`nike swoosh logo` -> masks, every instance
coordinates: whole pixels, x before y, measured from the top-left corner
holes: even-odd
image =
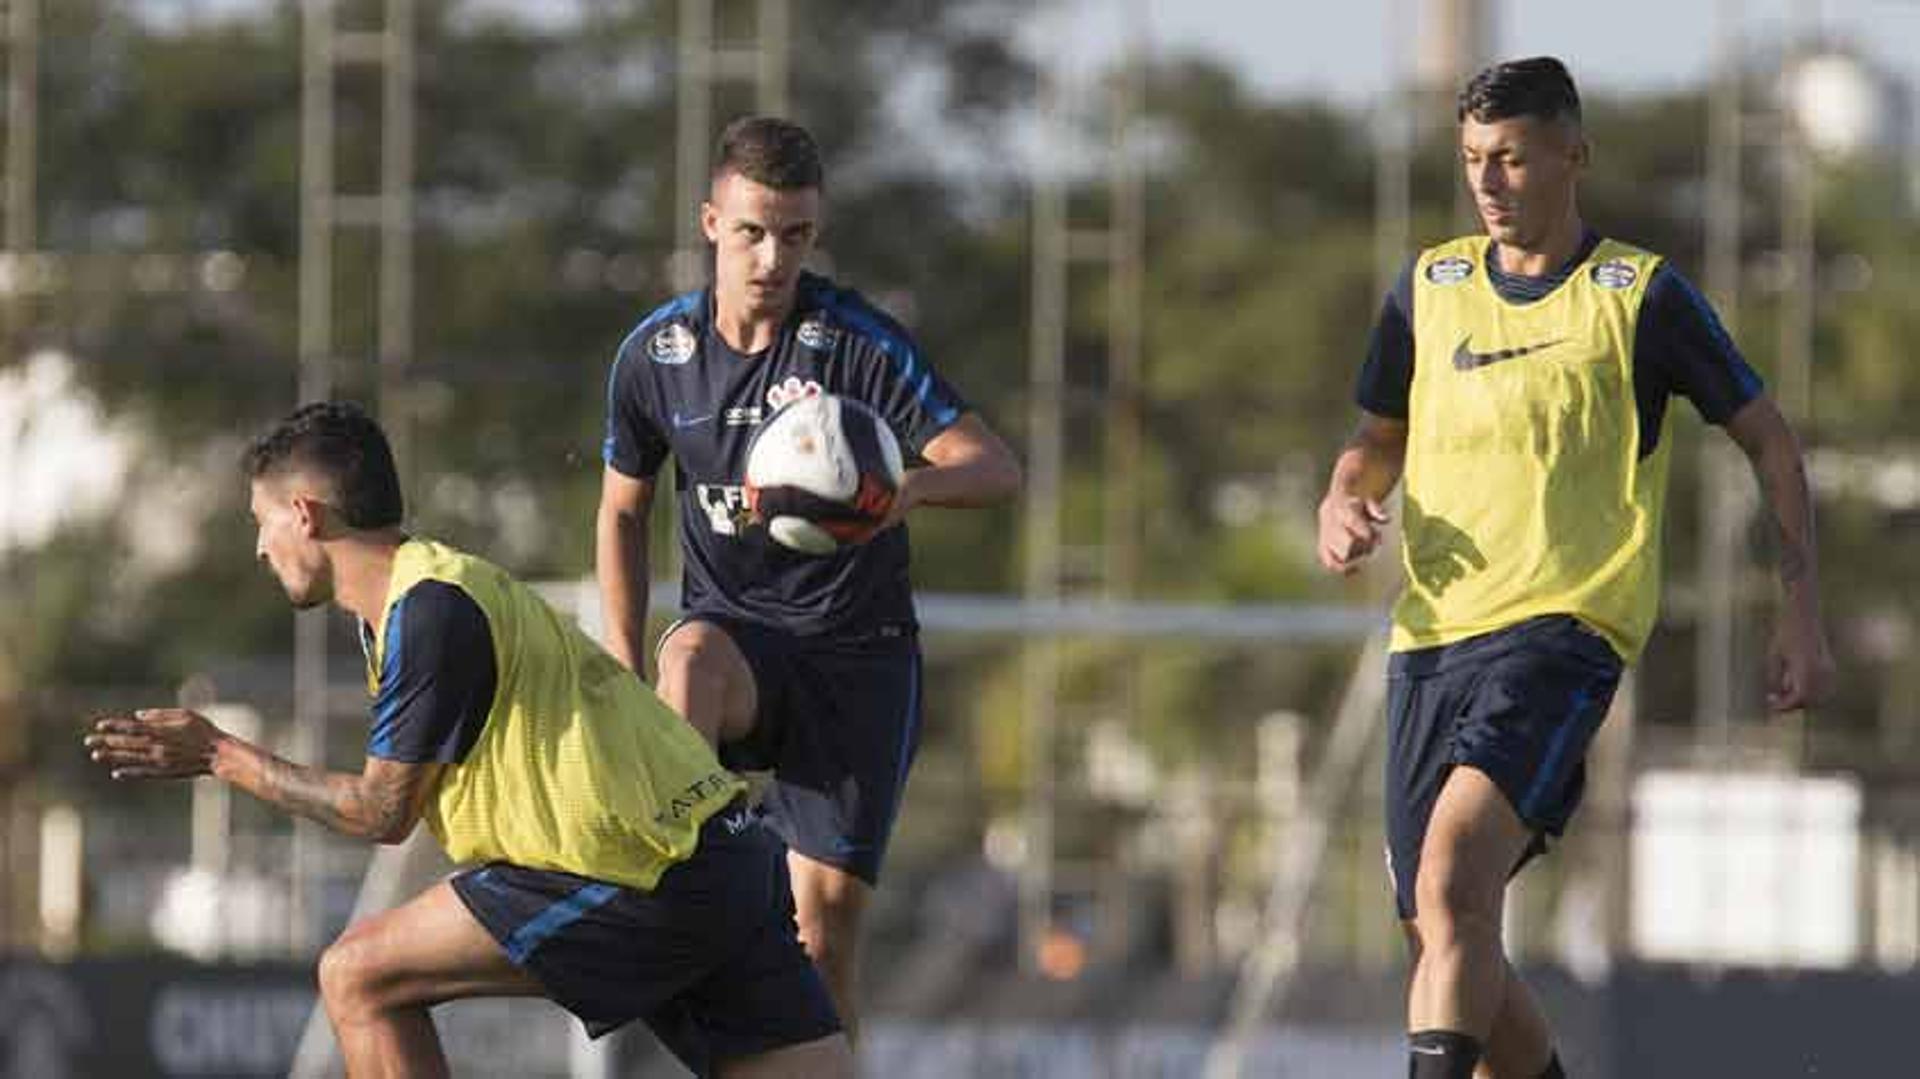
[[[1455,368],[1461,371],[1469,371],[1539,352],[1562,343],[1565,339],[1556,339],[1528,345],[1479,353],[1470,350],[1470,337],[1462,340],[1454,352],[1452,361]]]
[[[1440,1056],[1445,1055],[1445,1050],[1438,1047],[1432,1047],[1415,1045],[1410,1047],[1413,1052],[1424,1055]]]
[[[684,416],[676,410],[672,415],[672,423],[675,429],[686,429],[709,421],[714,418],[714,413],[691,417]]]

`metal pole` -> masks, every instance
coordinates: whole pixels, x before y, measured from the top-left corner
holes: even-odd
[[[299,401],[306,402],[330,398],[333,391],[333,331],[334,137],[334,9],[332,0],[303,0],[303,38],[301,221],[299,269]],[[293,755],[304,763],[317,764],[323,760],[328,670],[326,613],[316,610],[296,613],[293,694]],[[311,897],[319,875],[322,839],[320,826],[303,818],[295,820],[289,903],[289,949],[302,957],[314,951],[316,919]]]
[[[785,46],[790,34],[790,5],[788,0],[760,0],[756,33],[757,67],[757,102],[761,112],[779,116],[788,115],[790,97],[788,52]]]
[[[1062,528],[1060,518],[1064,471],[1065,367],[1067,264],[1066,194],[1059,161],[1049,157],[1038,162],[1033,188],[1033,260],[1026,502],[1027,544],[1025,592],[1029,602],[1058,603],[1061,597]],[[1029,642],[1024,655],[1025,735],[1024,849],[1019,882],[1020,961],[1023,969],[1033,971],[1039,944],[1052,922],[1055,799],[1057,795],[1054,756],[1062,659],[1059,639],[1047,635]],[[1043,79],[1041,109],[1046,123],[1057,127],[1063,106],[1060,88],[1052,77]]]
[[[1410,44],[1411,0],[1389,0],[1387,46],[1393,70],[1376,120],[1375,225],[1375,270],[1376,294],[1382,296],[1392,289],[1411,244],[1411,171],[1416,95],[1408,94],[1405,73]]]
[[[1779,334],[1780,404],[1785,415],[1799,425],[1809,421],[1812,413],[1812,356],[1817,282],[1815,260],[1816,243],[1815,188],[1810,148],[1798,124],[1788,118],[1782,123],[1779,150],[1782,162],[1781,223],[1782,244],[1786,270],[1781,295]]]
[[[11,0],[8,6],[7,138],[6,142],[5,245],[8,250],[21,255],[32,251],[36,245],[37,204],[36,177],[38,90],[38,0]]]
[[[1696,652],[1697,723],[1704,748],[1718,761],[1724,761],[1731,746],[1736,585],[1738,554],[1738,506],[1731,486],[1736,478],[1729,450],[1719,439],[1702,439],[1700,454],[1702,535],[1699,554],[1700,603]],[[1706,213],[1706,288],[1729,333],[1734,332],[1739,306],[1743,128],[1742,71],[1742,26],[1739,0],[1720,0],[1717,5],[1716,74],[1709,111],[1708,195]]]
[[[704,200],[710,182],[714,87],[724,79],[752,77],[756,109],[767,114],[785,116],[790,106],[790,72],[787,51],[791,19],[790,0],[758,0],[754,40],[749,57],[714,40],[715,12],[713,0],[679,0],[677,85],[676,216],[675,248],[669,274],[675,291],[695,289],[706,279],[705,239],[691,210]]]
[[[1140,555],[1140,462],[1142,454],[1143,295],[1145,224],[1144,179],[1132,135],[1143,87],[1144,11],[1135,4],[1135,40],[1116,83],[1111,123],[1114,160],[1110,180],[1112,226],[1109,232],[1109,383],[1106,403],[1107,425],[1105,560],[1107,596],[1117,599],[1131,599],[1137,590]],[[1130,715],[1137,664],[1126,664],[1122,681]]]
[[[1036,160],[1033,184],[1032,329],[1030,365],[1026,594],[1030,603],[1060,606],[1071,577],[1098,575],[1102,601],[1119,605],[1134,595],[1139,575],[1140,459],[1142,455],[1141,372],[1144,363],[1142,309],[1145,229],[1144,178],[1131,139],[1142,90],[1145,11],[1134,5],[1134,44],[1112,87],[1106,229],[1076,229],[1071,222],[1066,164],[1058,154]],[[1025,653],[1025,854],[1020,881],[1021,955],[1029,970],[1052,923],[1052,906],[1062,872],[1055,851],[1059,788],[1057,756],[1062,718],[1063,651],[1057,637],[1041,637],[1030,642]],[[1063,492],[1068,472],[1066,432],[1069,410],[1066,363],[1071,269],[1076,260],[1103,265],[1107,269],[1106,390],[1099,415],[1103,432],[1100,460],[1084,462],[1101,474],[1102,512],[1095,543],[1069,548],[1065,542]],[[1065,76],[1056,70],[1043,74],[1040,107],[1041,123],[1056,136],[1049,145],[1067,143],[1070,127]],[[1131,718],[1137,703],[1137,666],[1129,663],[1117,677],[1102,681],[1098,699],[1067,702],[1104,707],[1107,714]]]
[[[411,398],[407,381],[407,368],[413,345],[413,274],[415,135],[415,0],[387,0],[384,56],[379,315],[376,346],[379,363],[379,409],[402,479],[402,491],[412,489],[404,481],[414,464]]]
[[[1143,346],[1145,207],[1143,169],[1133,137],[1145,79],[1145,12],[1143,3],[1130,3],[1133,42],[1113,83],[1110,124],[1109,221],[1105,258],[1108,264],[1106,430],[1102,488],[1105,493],[1102,535],[1104,594],[1109,603],[1132,600],[1138,592],[1142,558]],[[1121,661],[1106,687],[1108,714],[1133,730],[1139,711],[1144,656]],[[1102,874],[1101,908],[1113,919],[1129,919],[1130,892],[1118,874]]]
[[[1421,85],[1421,96],[1429,108],[1443,103],[1446,107],[1424,117],[1421,124],[1440,122],[1445,144],[1453,145],[1459,137],[1453,123],[1452,103],[1465,82],[1489,57],[1494,36],[1493,12],[1486,0],[1426,0],[1421,4],[1424,24],[1418,39],[1419,50],[1414,58],[1416,79]],[[1453,216],[1461,227],[1478,227],[1471,196],[1457,169],[1453,173]],[[1404,27],[1411,21],[1404,17],[1397,22]]]
[[[677,117],[675,250],[671,262],[670,277],[675,293],[698,288],[705,278],[705,240],[694,211],[705,200],[711,168],[709,144],[712,126],[713,0],[680,0]]]
[[[4,247],[16,261],[16,276],[20,275],[21,263],[35,252],[37,234],[38,0],[10,0],[3,29],[7,39],[7,126],[4,165]],[[30,321],[29,289],[17,286],[4,301],[5,337],[26,328]]]
[[[301,238],[299,258],[299,397],[303,402],[325,398],[332,392],[332,260],[334,169],[334,67],[332,61],[334,28],[332,0],[303,0],[302,162],[301,167]]]
[[[37,224],[38,0],[11,0],[0,32],[5,35],[7,104],[4,164],[4,221],[0,223],[0,241],[17,268],[37,245]],[[30,804],[27,782],[9,783],[0,795],[0,869],[7,881],[0,884],[0,948],[20,948],[26,944],[25,897],[40,871],[38,853],[28,840],[26,823]],[[0,299],[0,345],[11,348],[14,333],[28,326],[31,311],[26,289],[17,288]],[[18,569],[8,567],[6,585],[9,594],[16,594],[21,586]],[[24,714],[0,715],[0,724],[27,722]]]

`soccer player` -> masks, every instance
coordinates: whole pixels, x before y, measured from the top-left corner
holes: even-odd
[[[319,958],[320,992],[351,1076],[423,1076],[448,1074],[428,1008],[443,1001],[474,996],[548,996],[576,1015],[594,1036],[641,1017],[696,1074],[741,1077],[851,1076],[852,1055],[818,975],[799,946],[780,847],[743,806],[744,782],[723,769],[708,746],[629,671],[504,571],[469,554],[401,532],[402,498],[388,443],[375,422],[350,404],[308,404],[257,440],[246,457],[259,556],[298,609],[333,602],[358,618],[374,705],[365,766],[355,775],[288,763],[183,709],[156,709],[100,719],[84,742],[117,779],[212,776],[347,835],[397,844],[424,818],[454,860],[474,865],[392,911],[354,923]]]
[[[1575,85],[1559,60],[1539,58],[1496,64],[1472,78],[1457,104],[1462,161],[1485,231],[1419,253],[1384,303],[1358,383],[1359,429],[1340,454],[1319,512],[1319,557],[1328,570],[1347,575],[1379,544],[1388,493],[1404,478],[1404,589],[1395,606],[1389,684],[1388,851],[1393,890],[1414,951],[1409,1001],[1410,1075],[1465,1079],[1479,1066],[1500,1079],[1563,1075],[1544,1017],[1506,959],[1500,931],[1507,880],[1566,826],[1582,792],[1585,753],[1626,665],[1643,647],[1658,610],[1660,529],[1671,450],[1668,399],[1683,395],[1707,422],[1722,426],[1750,459],[1777,533],[1781,602],[1768,662],[1770,708],[1796,710],[1820,696],[1833,667],[1820,620],[1811,505],[1798,441],[1699,293],[1660,257],[1598,235],[1583,222],[1575,193],[1589,159]]]
[[[684,566],[681,618],[663,632],[656,649],[659,694],[713,743],[729,766],[772,771],[764,809],[787,845],[802,942],[820,969],[850,1033],[857,1029],[856,973],[861,929],[919,738],[922,666],[909,578],[906,512],[919,505],[982,506],[1006,499],[1019,487],[1020,468],[1005,444],[932,368],[906,331],[860,296],[802,268],[822,229],[822,169],[816,145],[805,129],[781,119],[748,116],[725,128],[701,222],[714,253],[712,285],[672,300],[643,319],[618,350],[611,372],[596,552],[610,650],[636,671],[643,671],[649,576],[645,524],[664,459],[674,457]],[[789,552],[750,524],[742,487],[747,448],[757,426],[788,400],[821,391],[851,397],[873,407],[924,466],[909,469],[883,528],[867,542],[824,558]]]

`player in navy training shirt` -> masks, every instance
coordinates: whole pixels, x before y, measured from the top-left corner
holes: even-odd
[[[857,1027],[855,980],[861,924],[918,741],[921,663],[909,581],[906,512],[918,505],[981,506],[1007,499],[1020,485],[1020,467],[1007,447],[928,364],[906,331],[860,296],[802,268],[820,231],[822,170],[812,137],[791,122],[765,117],[737,120],[724,131],[701,225],[715,252],[713,284],[665,304],[642,321],[621,345],[611,371],[596,558],[610,651],[642,674],[649,579],[645,525],[661,464],[673,457],[684,565],[682,616],[657,644],[659,694],[717,745],[730,767],[772,770],[774,782],[764,803],[772,826],[786,839],[802,941],[824,976],[850,1035]],[[822,391],[855,398],[877,410],[920,466],[909,469],[882,530],[868,542],[823,558],[780,547],[750,521],[742,491],[747,447],[756,428],[783,403]]]

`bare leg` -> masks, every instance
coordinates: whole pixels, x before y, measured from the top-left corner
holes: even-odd
[[[1453,770],[1437,799],[1422,848],[1419,875],[1415,884],[1417,913],[1415,922],[1422,947],[1412,977],[1409,996],[1409,1031],[1446,1030],[1468,1035],[1486,1045],[1504,1005],[1511,976],[1501,940],[1501,918],[1507,878],[1533,836],[1491,780],[1477,769],[1464,765]]]
[[[658,692],[662,700],[691,724],[714,746],[738,739],[751,731],[757,711],[757,692],[752,670],[738,647],[719,625],[696,620],[679,624],[660,643],[657,656]]]
[[[427,1009],[444,1001],[473,996],[541,996],[542,988],[529,974],[515,966],[444,881],[399,908],[355,923],[321,954],[319,966],[319,987],[350,1078],[444,1077],[450,1073]]]
[[[1545,1016],[1532,992],[1509,963],[1505,962],[1505,992],[1491,1032],[1485,1044],[1485,1053],[1479,1074],[1487,1079],[1538,1079],[1553,1057],[1552,1036]]]
[[[871,896],[871,887],[857,876],[790,851],[788,858],[801,943],[821,974],[851,1042],[858,1040],[858,994],[857,979],[864,918]]]
[[[1485,1055],[1475,1074],[1480,1079],[1537,1079],[1552,1057],[1551,1033],[1545,1018],[1531,992],[1511,965],[1506,963],[1507,976],[1502,1001],[1485,1045]],[[1411,957],[1410,970],[1418,967],[1422,950],[1417,928],[1414,922],[1401,922]]]
[[[836,1034],[828,1037],[726,1062],[717,1069],[723,1079],[852,1079],[855,1073],[853,1054],[846,1035]]]

